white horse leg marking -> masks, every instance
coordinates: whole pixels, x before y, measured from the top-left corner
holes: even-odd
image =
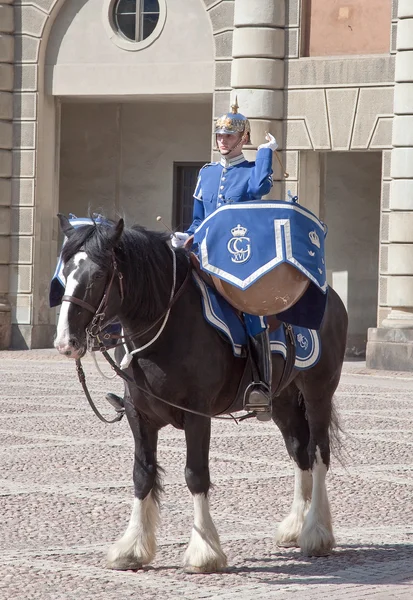
[[[70,302],[62,302],[57,327],[57,331],[54,346],[60,353],[64,354],[70,349],[69,338],[70,340],[70,335],[68,319],[68,314],[70,306]],[[87,258],[87,254],[84,252],[78,252],[73,258],[73,260],[75,267],[68,276],[65,289],[65,295],[73,296],[78,284],[76,277],[77,270],[81,261]]]
[[[153,498],[151,491],[144,500],[134,499],[134,503],[128,527],[122,537],[112,545],[107,554],[107,567],[114,569],[123,570],[140,568],[143,565],[148,564],[154,559],[156,552],[156,531],[159,521],[159,510],[158,505]]]
[[[208,498],[203,494],[197,494],[193,496],[194,508],[194,523],[189,544],[184,555],[183,563],[186,571],[193,572],[203,573],[220,571],[227,566],[227,558],[221,548],[218,532],[217,531],[210,515]]]
[[[310,556],[320,556],[328,554],[335,545],[330,510],[325,482],[327,471],[327,467],[323,462],[319,448],[318,446],[316,449],[316,458],[312,468],[313,484],[311,505],[304,522],[301,534],[298,541],[303,553]]]
[[[312,479],[311,470],[301,470],[298,465],[294,463],[295,474],[294,491],[293,501],[289,515],[281,522],[278,528],[276,536],[276,543],[280,546],[289,547],[294,546],[298,546],[298,539],[301,533],[305,517],[310,507],[312,487]]]

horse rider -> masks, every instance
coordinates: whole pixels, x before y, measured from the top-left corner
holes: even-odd
[[[216,144],[221,155],[220,162],[206,164],[201,168],[194,193],[193,222],[185,232],[177,232],[170,238],[173,248],[181,248],[203,221],[218,208],[227,204],[246,201],[259,200],[270,191],[273,184],[272,173],[272,157],[279,145],[271,134],[266,135],[267,142],[258,146],[255,162],[247,161],[242,151],[245,144],[251,144],[250,127],[249,119],[238,112],[237,100],[231,107],[232,111],[218,118],[215,125]],[[248,387],[244,403],[244,410],[255,411],[259,420],[268,420],[271,416],[271,390],[272,368],[269,332],[265,318],[244,313],[244,319],[249,339],[249,345],[255,371],[254,382]]]

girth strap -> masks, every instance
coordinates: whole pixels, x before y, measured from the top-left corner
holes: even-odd
[[[286,357],[281,377],[273,396],[279,396],[280,393],[284,388],[287,382],[290,377],[292,372],[295,365],[296,353],[296,346],[294,332],[292,326],[283,322],[284,331],[285,329],[286,345]]]

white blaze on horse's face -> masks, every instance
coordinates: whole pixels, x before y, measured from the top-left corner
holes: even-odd
[[[71,304],[70,302],[62,301],[61,309],[57,326],[57,331],[54,346],[60,353],[72,358],[78,358],[80,354],[80,349],[74,347],[71,338],[68,316]],[[74,267],[67,277],[65,291],[65,295],[72,296],[76,296],[76,289],[79,283],[78,278],[79,267],[83,261],[87,258],[87,254],[84,252],[78,252],[73,258],[72,260]]]

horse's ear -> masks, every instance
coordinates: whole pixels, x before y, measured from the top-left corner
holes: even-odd
[[[75,228],[70,224],[69,220],[64,214],[58,213],[57,216],[59,220],[61,230],[65,235],[68,239],[75,232]]]
[[[111,231],[109,236],[112,245],[115,246],[119,240],[123,232],[124,228],[124,220],[121,218]]]

